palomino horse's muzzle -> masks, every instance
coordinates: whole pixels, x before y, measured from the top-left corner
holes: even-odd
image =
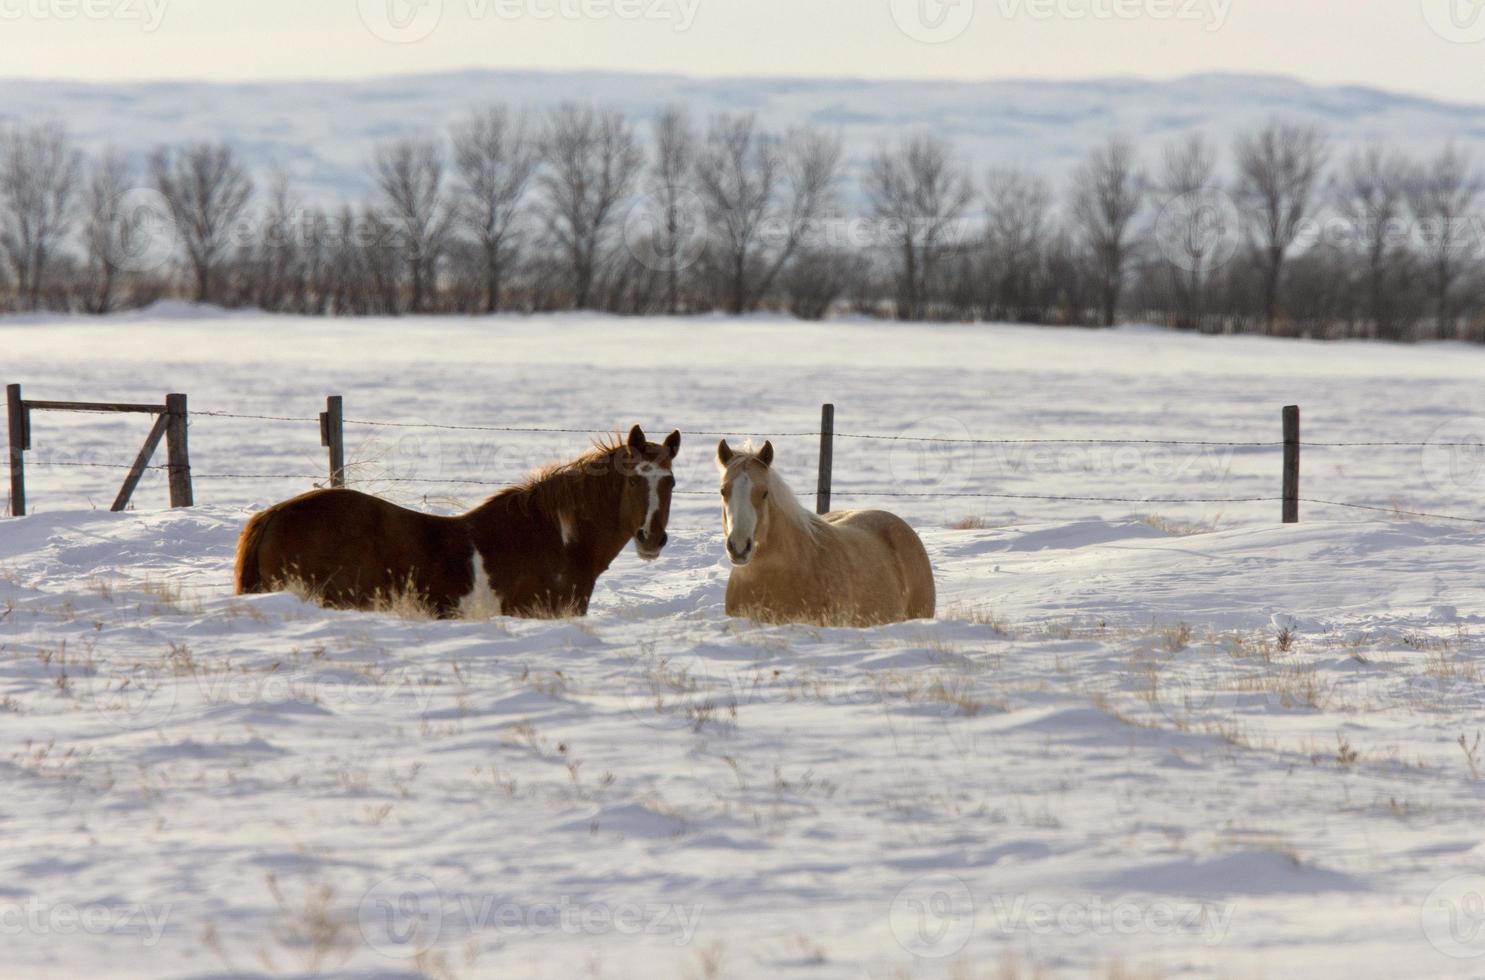
[[[738,566],[746,565],[752,557],[754,542],[749,538],[741,548],[736,546],[730,536],[726,541],[726,552],[731,562]]]

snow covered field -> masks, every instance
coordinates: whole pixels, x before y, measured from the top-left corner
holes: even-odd
[[[127,515],[105,513],[123,471],[52,463],[128,464],[148,428],[145,418],[37,415],[27,465],[32,517],[0,520],[0,973],[9,976],[924,977],[1140,975],[1214,977],[1480,975],[1485,972],[1485,841],[1481,827],[1485,527],[1305,504],[1301,526],[1277,525],[1278,503],[1177,504],[885,496],[921,492],[1204,499],[1277,496],[1277,448],[837,441],[836,505],[893,508],[920,527],[939,576],[940,620],[866,631],[764,627],[728,619],[710,431],[774,437],[782,469],[803,496],[814,487],[815,438],[820,402],[835,402],[839,432],[943,438],[1278,441],[1281,405],[1303,405],[1306,441],[1425,444],[1306,449],[1303,495],[1378,507],[1484,517],[1485,465],[1465,444],[1485,436],[1485,350],[1018,328],[583,318],[329,322],[171,309],[110,320],[0,321],[0,374],[35,398],[157,400],[173,390],[190,394],[196,509],[168,512],[161,473],[147,474]],[[200,414],[313,417],[336,392],[353,420],[685,432],[668,551],[652,566],[626,552],[600,585],[587,621],[434,623],[319,610],[286,596],[232,597],[231,549],[248,513],[307,487],[326,467],[316,424]],[[371,427],[347,425],[353,476],[397,500],[444,511],[473,504],[493,487],[408,480],[506,480],[586,447],[586,434]]]

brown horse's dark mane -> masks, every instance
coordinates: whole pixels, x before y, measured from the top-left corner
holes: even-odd
[[[524,513],[541,512],[553,518],[565,511],[576,516],[586,511],[585,505],[596,504],[601,481],[593,479],[595,465],[600,467],[596,473],[605,475],[613,473],[612,456],[626,448],[622,437],[615,435],[594,441],[594,447],[572,460],[543,467],[535,471],[522,482],[501,490],[476,508],[476,512],[501,503],[512,503]]]

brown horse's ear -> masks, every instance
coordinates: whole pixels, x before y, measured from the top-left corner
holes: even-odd
[[[669,454],[672,459],[676,457],[681,444],[681,432],[675,429],[665,440],[664,445],[669,452]]]
[[[766,441],[760,452],[758,453],[758,457],[765,466],[770,466],[774,459],[774,448],[771,441]]]
[[[721,465],[726,466],[734,457],[735,453],[730,447],[725,439],[719,442],[717,453],[717,460]]]
[[[632,449],[639,450],[643,449],[647,442],[646,437],[642,429],[639,425],[635,425],[632,429],[628,437],[628,446]]]

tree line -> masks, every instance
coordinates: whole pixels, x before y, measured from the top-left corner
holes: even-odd
[[[721,114],[699,124],[683,107],[670,105],[643,122],[595,105],[565,104],[538,114],[492,105],[473,111],[441,135],[378,144],[366,168],[372,192],[362,203],[327,207],[304,201],[284,172],[253,175],[232,145],[207,143],[162,147],[141,161],[110,151],[87,155],[59,123],[15,124],[0,132],[0,309],[108,312],[171,297],[285,313],[340,315],[580,310],[644,314],[785,310],[808,320],[844,312],[880,317],[1107,326],[1126,319],[1206,332],[1260,332],[1276,336],[1485,339],[1485,183],[1466,153],[1450,145],[1419,161],[1377,142],[1338,155],[1322,129],[1277,118],[1220,147],[1199,133],[1177,139],[1145,156],[1129,138],[1116,136],[1093,148],[1067,179],[1056,183],[1030,169],[994,167],[978,174],[941,135],[913,132],[848,168],[839,137],[810,127],[771,132],[752,115]]]

